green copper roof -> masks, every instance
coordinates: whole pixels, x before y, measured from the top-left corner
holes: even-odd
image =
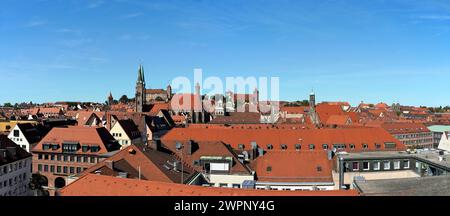
[[[443,132],[450,131],[450,125],[432,125],[434,126],[429,126],[428,129],[433,132]]]

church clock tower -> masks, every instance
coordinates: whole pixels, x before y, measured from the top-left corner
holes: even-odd
[[[142,65],[140,65],[138,71],[138,77],[136,85],[135,104],[135,112],[143,112],[143,107],[145,104],[145,83],[144,70]]]

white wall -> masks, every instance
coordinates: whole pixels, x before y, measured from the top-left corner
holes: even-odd
[[[240,175],[222,174],[210,174],[206,177],[209,177],[209,181],[212,185],[213,183],[215,187],[219,187],[221,183],[222,184],[226,184],[231,188],[233,184],[239,184],[241,188],[242,187],[242,183],[246,180],[254,180],[254,176],[252,175]]]
[[[29,188],[29,184],[31,177],[31,171],[32,157],[30,157],[1,166],[0,167],[0,196],[28,196],[32,194]],[[4,167],[7,167],[7,173],[4,173]],[[19,163],[22,163],[22,167],[23,168],[19,169]],[[12,186],[9,185],[9,181],[11,178]],[[3,185],[6,180],[6,187]],[[25,173],[25,179],[22,178]]]
[[[11,131],[9,135],[8,134],[8,138],[18,145],[22,148],[26,150],[28,152],[30,152],[30,144],[27,139],[26,139],[24,135],[17,125],[11,130]],[[14,134],[14,130],[19,130],[19,137],[15,137]],[[25,148],[22,147],[25,146]]]

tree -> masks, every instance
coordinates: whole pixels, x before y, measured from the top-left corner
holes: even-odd
[[[32,174],[32,176],[31,180],[29,184],[30,189],[34,191],[36,196],[49,196],[49,193],[42,187],[44,186],[48,186],[48,180],[45,176],[38,174]]]
[[[122,95],[119,100],[119,102],[124,103],[124,104],[128,103],[129,99],[128,99],[127,95]]]
[[[164,101],[164,99],[162,97],[158,96],[158,98],[157,96],[155,100],[158,101]]]
[[[8,102],[9,103],[4,103],[4,105],[2,106],[7,107],[13,107],[13,105],[12,104]]]

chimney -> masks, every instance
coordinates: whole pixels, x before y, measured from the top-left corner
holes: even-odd
[[[105,160],[105,165],[112,170],[114,170],[114,161],[110,160]]]
[[[188,155],[192,155],[195,151],[197,148],[196,149],[197,144],[192,140],[189,140],[186,147],[188,148],[186,148],[186,152]]]
[[[16,147],[15,146],[13,147],[7,147],[7,151],[13,156],[16,156]]]

